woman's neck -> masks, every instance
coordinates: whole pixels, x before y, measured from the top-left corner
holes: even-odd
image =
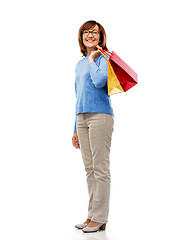
[[[87,48],[87,55],[89,55],[94,51],[97,49],[93,48]]]

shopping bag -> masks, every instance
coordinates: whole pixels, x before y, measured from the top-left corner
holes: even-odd
[[[111,65],[109,61],[107,61],[108,63],[108,77],[107,81],[108,91],[108,95],[113,95],[111,94],[119,93],[124,91],[120,84],[120,83]]]
[[[108,95],[109,95],[120,92],[125,92],[134,86],[138,83],[137,79],[137,75],[121,58],[116,54],[113,51],[111,52],[100,49],[97,50],[106,58],[108,65],[108,78],[107,82],[108,88]],[[118,89],[115,85],[115,82],[116,84],[118,79]],[[113,71],[114,74],[109,74]],[[118,90],[115,89],[117,88]]]

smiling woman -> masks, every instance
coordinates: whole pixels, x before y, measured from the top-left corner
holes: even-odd
[[[91,30],[93,31],[88,30],[84,30],[83,33],[83,43],[87,49],[87,54],[90,54],[96,47],[99,43],[100,38],[99,29],[98,25],[94,25],[96,26]]]
[[[110,168],[109,156],[114,122],[113,115],[113,111],[111,104],[110,96],[108,96],[107,85],[107,61],[101,53],[97,49],[99,48],[107,50],[106,41],[106,36],[104,28],[98,23],[94,21],[88,21],[81,26],[79,30],[79,40],[80,50],[84,57],[77,63],[76,70],[75,86],[76,94],[76,117],[72,142],[76,149],[80,148],[82,157],[86,172],[89,197],[90,197],[88,208],[87,220],[81,224],[77,224],[75,227],[83,230],[83,232],[95,232],[99,230],[105,230],[106,224],[108,221],[109,207],[110,185],[111,178],[110,173]]]
[[[81,53],[85,56],[90,53],[87,52],[87,47],[92,47],[93,50],[98,44],[103,50],[107,50],[108,52],[108,49],[106,45],[106,34],[104,29],[102,25],[99,23],[95,21],[90,21],[86,22],[80,27],[78,35],[78,39],[80,47]],[[92,41],[95,43],[89,44],[92,46],[86,45],[90,42],[88,41]]]

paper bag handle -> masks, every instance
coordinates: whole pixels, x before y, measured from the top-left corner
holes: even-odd
[[[106,60],[109,60],[111,53],[107,51],[105,51],[101,49],[98,48],[97,50],[104,56]]]

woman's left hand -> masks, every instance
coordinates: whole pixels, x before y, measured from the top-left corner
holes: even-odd
[[[88,56],[88,61],[89,63],[95,60],[101,53],[97,50],[96,51],[92,51],[89,57]],[[98,44],[96,47],[102,49]]]

